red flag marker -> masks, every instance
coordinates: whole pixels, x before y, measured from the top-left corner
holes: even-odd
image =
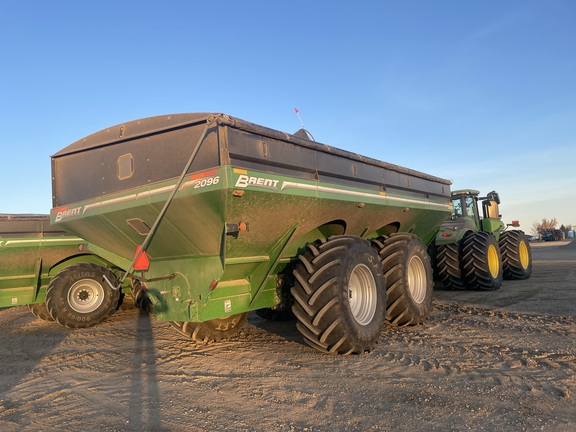
[[[304,128],[304,125],[301,118],[300,119],[299,111],[296,107],[295,110],[295,112],[298,117],[299,120],[303,128]]]

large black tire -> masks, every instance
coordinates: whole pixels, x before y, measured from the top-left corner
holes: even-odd
[[[404,326],[421,324],[429,315],[432,309],[433,281],[433,274],[429,256],[425,245],[417,236],[405,233],[393,234],[388,237],[380,237],[371,242],[377,251],[381,262],[386,283],[387,303],[385,322],[393,326]]]
[[[502,232],[499,242],[500,251],[502,256],[503,272],[504,279],[513,280],[524,280],[530,278],[532,271],[532,257],[530,245],[523,231],[516,230]]]
[[[116,286],[118,281],[115,275],[110,271],[96,264],[83,263],[69,266],[60,271],[51,281],[46,291],[46,302],[48,310],[54,320],[65,327],[74,329],[91,327],[108,319],[117,309],[120,299],[120,290],[113,289],[110,285]]]
[[[466,287],[470,289],[489,290],[496,290],[500,288],[503,278],[502,261],[499,246],[495,237],[491,234],[484,232],[468,233],[463,240],[461,257]]]
[[[293,311],[298,320],[297,327],[308,344],[319,351],[337,354],[360,354],[372,351],[383,329],[386,301],[385,283],[380,260],[368,241],[355,236],[335,236],[308,245],[305,252],[300,256],[294,272],[295,283],[291,290],[295,300]]]
[[[181,334],[190,339],[196,341],[203,342],[227,339],[236,335],[247,322],[247,313],[243,313],[202,322],[170,322],[171,326]]]
[[[436,263],[435,267],[437,279],[440,283],[442,288],[446,290],[461,290],[465,288],[465,283],[462,271],[460,256],[461,255],[460,246],[460,242],[450,244],[440,245],[436,247]]]
[[[54,321],[54,320],[49,313],[49,312],[45,302],[41,303],[29,304],[28,307],[32,314],[33,314],[38,318],[45,321]]]

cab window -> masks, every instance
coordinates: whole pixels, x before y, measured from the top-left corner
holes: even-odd
[[[469,196],[465,198],[466,212],[467,215],[471,217],[474,217],[475,215],[475,201],[473,197]]]
[[[460,197],[457,198],[452,200],[454,209],[454,215],[457,216],[461,216],[463,215],[462,208],[462,202]]]

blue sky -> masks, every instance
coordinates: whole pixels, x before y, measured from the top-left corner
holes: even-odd
[[[0,213],[47,213],[51,207],[50,156],[74,141],[109,126],[144,117],[179,112],[221,112],[286,132],[295,132],[301,125],[293,110],[296,106],[306,127],[317,141],[452,180],[454,189],[473,188],[485,193],[495,189],[501,194],[503,221],[519,219],[525,232],[543,218],[556,218],[560,224],[576,226],[576,0],[394,1],[172,1],[35,1],[0,0],[0,145],[3,152],[0,167]]]

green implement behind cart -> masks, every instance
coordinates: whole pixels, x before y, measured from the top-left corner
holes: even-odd
[[[119,306],[123,295],[122,289],[117,289],[119,268],[89,251],[85,241],[50,224],[49,215],[22,214],[16,215],[0,214],[0,307],[27,305],[32,313],[41,319],[56,322],[70,328],[83,328],[95,325],[109,318]]]

